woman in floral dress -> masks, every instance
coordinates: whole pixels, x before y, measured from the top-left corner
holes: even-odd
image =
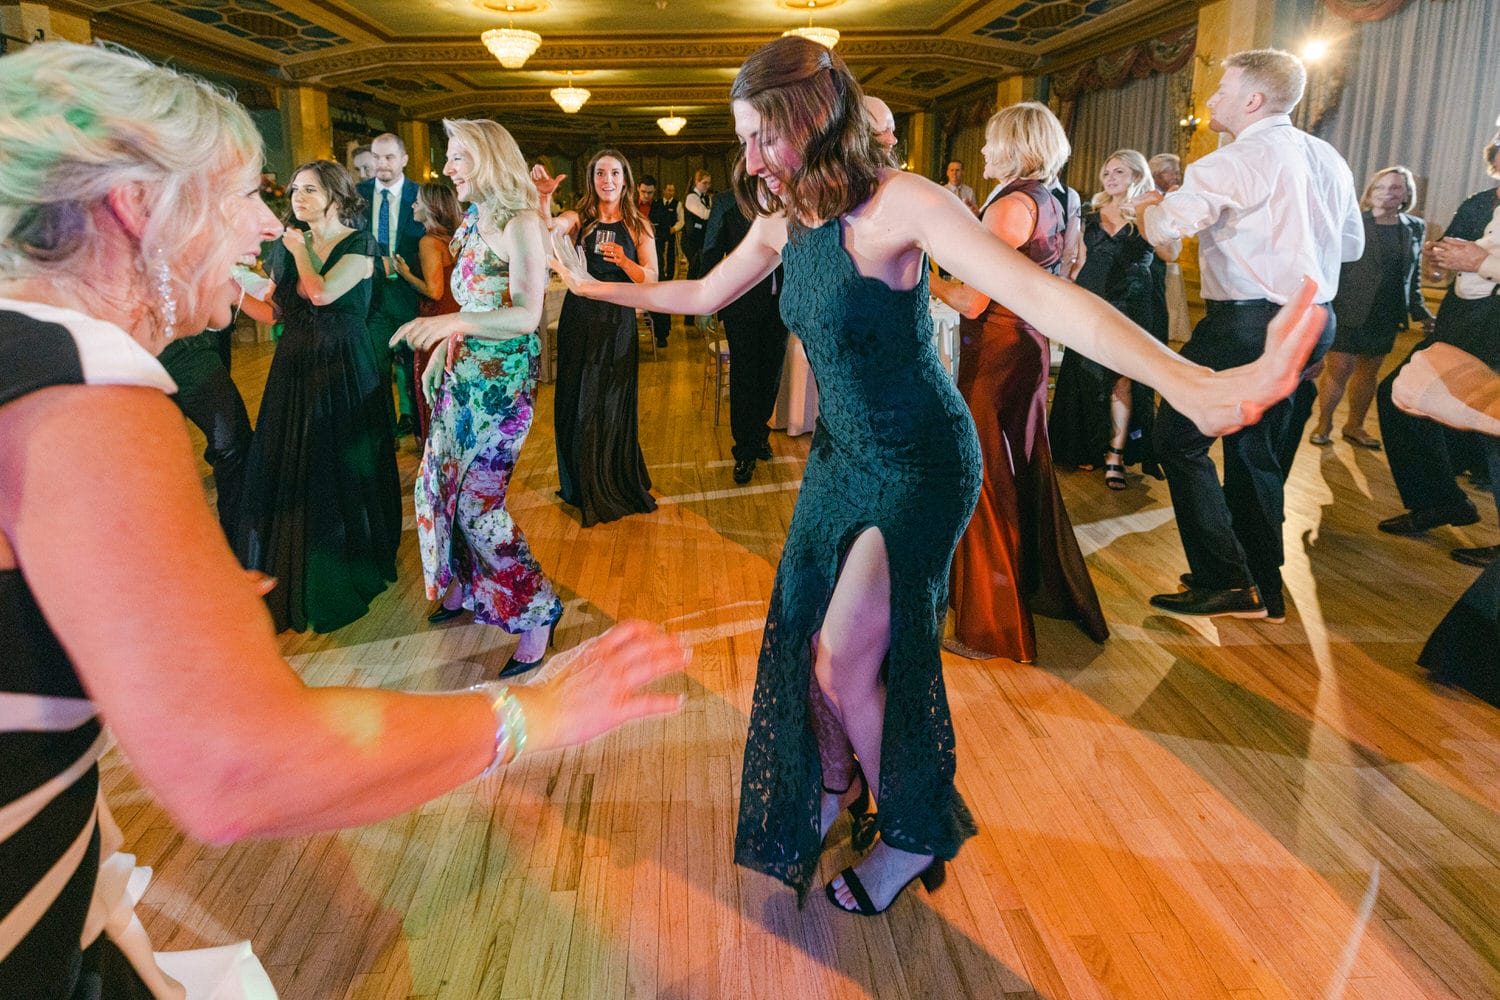
[[[416,521],[428,597],[439,602],[428,621],[442,623],[470,609],[476,619],[522,637],[502,676],[517,675],[540,664],[562,606],[505,505],[510,478],[533,419],[540,349],[536,331],[541,318],[549,257],[538,195],[514,140],[500,124],[482,120],[444,120],[449,140],[444,174],[453,180],[459,199],[470,204],[451,246],[457,259],[451,284],[461,312],[413,320],[398,330],[392,342],[404,340],[416,351],[433,350],[422,385],[432,404],[432,424],[415,486]]]

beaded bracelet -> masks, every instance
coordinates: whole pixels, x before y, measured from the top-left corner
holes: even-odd
[[[468,690],[484,694],[488,700],[496,721],[495,754],[491,763],[479,776],[488,776],[501,765],[511,763],[520,756],[527,742],[527,727],[524,709],[505,684],[495,681],[475,685]]]

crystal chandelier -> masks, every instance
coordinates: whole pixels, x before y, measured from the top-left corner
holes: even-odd
[[[571,71],[568,71],[568,86],[553,88],[550,92],[550,96],[562,109],[566,113],[572,114],[578,112],[591,95],[587,89],[579,88],[572,85]]]
[[[804,27],[793,28],[783,32],[783,36],[796,35],[809,39],[830,49],[834,48],[840,38],[840,33],[837,29],[815,27],[812,23],[812,13],[818,5],[817,0],[807,0],[805,6],[809,12],[808,25]]]
[[[658,118],[657,124],[667,136],[676,136],[686,124],[686,119],[675,114],[675,108],[669,108],[669,116]]]
[[[485,30],[480,36],[481,40],[488,49],[505,68],[514,69],[521,68],[529,57],[537,50],[542,40],[540,35],[531,31],[508,27]]]
[[[513,28],[513,21],[508,21],[507,27],[485,30],[480,37],[482,42],[505,68],[514,69],[521,68],[542,42],[541,36],[535,32]],[[507,13],[513,13],[515,9],[513,3],[506,3]]]

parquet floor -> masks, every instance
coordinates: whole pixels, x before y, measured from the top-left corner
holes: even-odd
[[[800,911],[790,891],[730,863],[740,759],[764,611],[809,441],[772,435],[777,457],[744,489],[731,484],[728,420],[716,428],[700,397],[702,342],[677,332],[661,359],[641,362],[641,427],[660,510],[586,531],[556,499],[548,386],[512,490],[512,508],[567,604],[558,646],[572,645],[625,617],[648,617],[689,638],[695,651],[680,715],[635,725],[584,748],[535,756],[396,819],[336,834],[211,848],[188,840],[144,793],[118,754],[108,757],[105,781],[130,847],[157,872],[141,911],[158,948],[196,947],[249,937],[287,1000],[334,998],[1045,998],[1477,1000],[1500,993],[1500,711],[1428,682],[1412,662],[1428,632],[1476,572],[1447,559],[1448,547],[1496,542],[1492,503],[1475,493],[1486,522],[1414,541],[1378,535],[1373,522],[1398,508],[1383,454],[1303,446],[1288,490],[1288,623],[1186,621],[1154,614],[1145,601],[1185,568],[1164,484],[1134,479],[1128,492],[1107,493],[1096,473],[1064,473],[1062,483],[1114,636],[1100,647],[1067,624],[1040,619],[1040,664],[944,659],[960,754],[958,781],[981,827],[935,895],[914,888],[880,919],[845,917],[816,896]],[[401,577],[364,619],[331,636],[284,635],[285,652],[308,682],[439,690],[494,675],[514,641],[487,626],[427,627],[413,533],[401,548]],[[254,412],[271,353],[266,345],[240,347],[236,373]],[[846,840],[825,861],[829,876],[849,860]],[[408,438],[400,459],[408,484],[417,461]]]

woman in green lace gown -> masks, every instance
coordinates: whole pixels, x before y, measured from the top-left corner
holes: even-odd
[[[748,236],[714,271],[695,281],[632,285],[593,281],[572,262],[556,262],[573,292],[647,310],[691,315],[715,312],[784,264],[783,318],[803,340],[820,389],[820,416],[768,610],[744,764],[735,860],[806,892],[815,874],[824,835],[865,784],[877,808],[878,841],[866,857],[827,886],[829,900],[850,912],[879,913],[919,874],[930,888],[975,825],[955,787],[954,738],[942,679],[939,642],[951,556],[977,496],[982,463],[973,423],[933,348],[927,305],[927,254],[1049,336],[1159,390],[1206,428],[1240,427],[1293,389],[1322,320],[1304,293],[1273,325],[1265,358],[1251,366],[1218,374],[1184,361],[1098,298],[1043,271],[990,234],[955,197],[926,179],[886,167],[867,125],[860,89],[839,56],[821,46],[792,35],[753,52],[731,88],[732,110],[743,152],[735,173],[735,196],[755,218]]]

